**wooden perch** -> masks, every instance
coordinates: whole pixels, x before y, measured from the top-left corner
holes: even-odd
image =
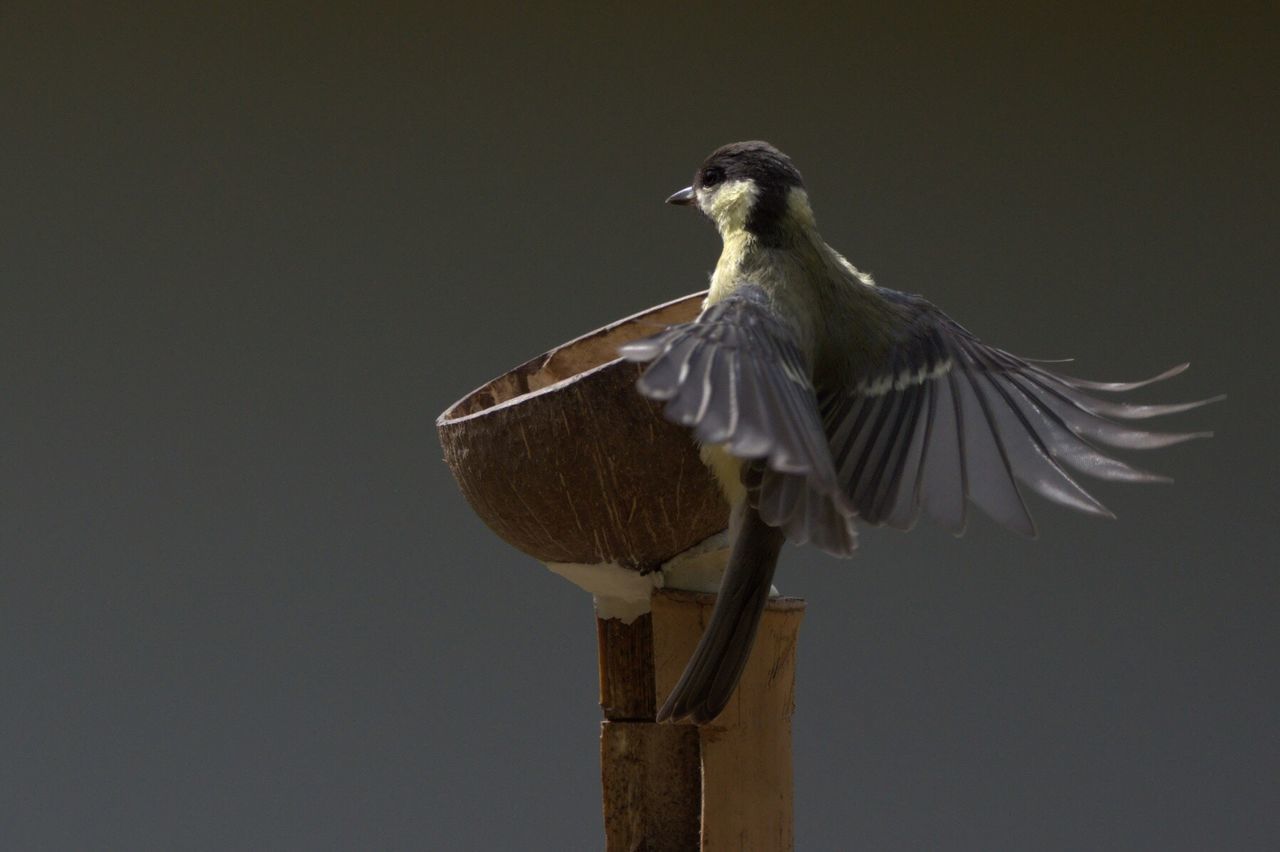
[[[778,597],[769,602],[748,664],[732,700],[721,715],[705,726],[654,723],[657,706],[675,685],[709,618],[714,595],[665,590],[654,593],[652,612],[627,626],[616,620],[598,620],[602,708],[605,714],[601,744],[607,850],[790,850],[794,848],[791,749],[791,718],[794,706],[795,649],[804,601]]]

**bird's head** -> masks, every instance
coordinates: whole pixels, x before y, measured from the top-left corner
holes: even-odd
[[[715,222],[725,240],[744,232],[766,243],[777,243],[790,228],[812,227],[814,223],[801,175],[787,156],[767,142],[749,141],[726,145],[713,152],[696,172],[692,185],[671,195],[666,203],[695,206]]]

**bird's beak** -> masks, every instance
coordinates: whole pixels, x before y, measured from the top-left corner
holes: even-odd
[[[687,206],[695,203],[696,197],[694,187],[690,186],[677,191],[666,199],[665,203],[674,205]]]

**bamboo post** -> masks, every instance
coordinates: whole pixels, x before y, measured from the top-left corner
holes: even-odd
[[[742,680],[725,711],[708,725],[655,723],[656,709],[676,683],[709,618],[714,595],[663,589],[652,596],[652,611],[628,625],[614,619],[598,621],[602,709],[606,718],[602,726],[601,747],[606,849],[611,850],[761,850],[765,852],[794,849],[791,720],[794,704],[795,648],[805,603],[800,599],[776,598],[769,602]]]
[[[606,850],[690,850],[699,848],[701,786],[699,762],[699,738],[696,729],[689,726],[656,724],[653,615],[647,612],[628,624],[618,619],[597,619],[601,707],[605,717],[601,730],[601,761]]]

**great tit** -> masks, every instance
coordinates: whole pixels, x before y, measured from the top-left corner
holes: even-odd
[[[766,142],[750,141],[721,146],[703,162],[690,186],[669,196],[667,203],[694,206],[714,222],[724,242],[700,316],[622,348],[624,358],[650,364],[637,382],[640,394],[663,403],[666,419],[690,427],[731,508],[731,553],[709,623],[676,687],[657,714],[658,721],[688,719],[701,725],[717,717],[734,691],[751,649],[784,539],[810,544],[839,557],[849,556],[856,546],[855,522],[909,529],[921,512],[957,534],[964,532],[968,501],[1011,529],[1032,537],[1036,532],[1019,486],[1086,514],[1113,516],[1075,481],[1073,471],[1108,480],[1136,482],[1169,481],[1113,458],[1096,445],[1140,450],[1161,447],[1211,434],[1147,432],[1122,422],[1185,411],[1218,399],[1168,405],[1129,404],[1100,399],[1092,394],[1129,391],[1182,373],[1186,363],[1140,383],[1100,383],[1065,376],[1045,364],[986,345],[922,297],[880,287],[821,239],[800,172],[786,155]]]

